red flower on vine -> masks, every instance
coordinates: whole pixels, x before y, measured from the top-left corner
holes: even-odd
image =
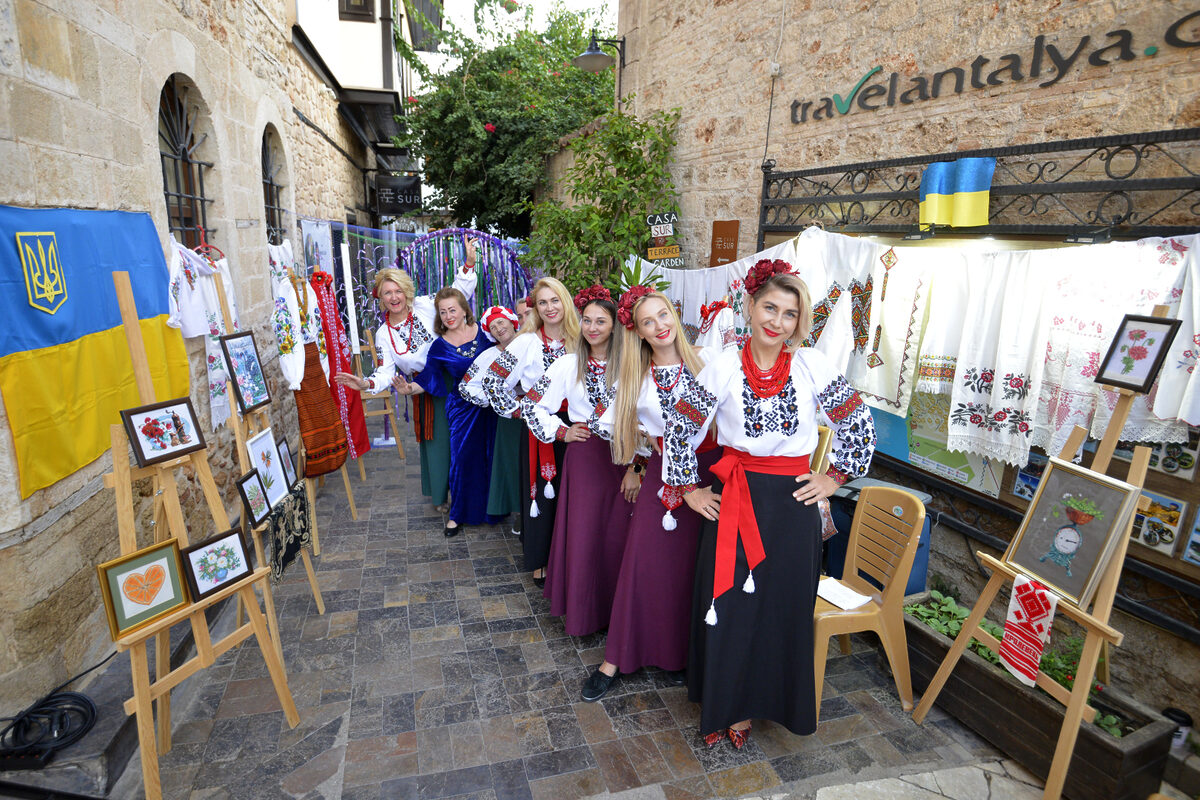
[[[408,95],[407,100],[410,104],[416,105],[418,103],[418,99],[413,96],[409,96]]]
[[[495,132],[496,128],[495,124],[490,123],[486,123],[483,127],[489,133]]]

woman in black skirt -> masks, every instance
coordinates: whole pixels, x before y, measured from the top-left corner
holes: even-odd
[[[554,362],[565,353],[575,349],[580,335],[580,323],[570,293],[560,281],[549,277],[538,280],[532,292],[533,310],[517,336],[491,365],[482,379],[484,391],[494,410],[502,417],[518,418],[520,414],[518,391],[528,392]],[[525,569],[532,571],[535,584],[543,588],[554,523],[560,469],[565,451],[565,442],[543,443],[530,435],[522,437],[522,464],[528,477],[530,503],[522,511],[522,541]],[[560,419],[569,424],[564,408],[559,408]]]
[[[701,372],[695,390],[676,402],[664,438],[664,483],[683,488],[685,502],[704,518],[695,581],[688,669],[689,698],[702,705],[700,729],[710,747],[727,735],[739,749],[748,739],[752,719],[771,719],[797,734],[811,734],[816,726],[813,660],[813,618],[821,550],[821,522],[816,503],[846,480],[866,473],[877,439],[870,414],[855,391],[819,351],[795,349],[808,333],[812,311],[806,287],[786,262],[762,260],[745,278],[751,338],[741,350],[722,353]],[[695,447],[714,423],[724,454],[711,470],[715,478],[711,487],[699,487]],[[807,458],[816,446],[818,423],[829,424],[835,435],[830,468],[825,475],[811,474]]]

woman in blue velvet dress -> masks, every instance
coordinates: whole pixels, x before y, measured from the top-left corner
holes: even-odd
[[[492,345],[481,325],[477,325],[466,298],[457,288],[443,288],[435,297],[437,316],[434,326],[438,337],[430,346],[425,367],[411,384],[397,379],[397,388],[403,394],[418,394],[424,391],[445,400],[450,440],[450,462],[449,485],[451,501],[444,533],[447,537],[456,536],[463,524],[494,524],[499,518],[487,514],[487,506],[493,447],[497,417],[490,408],[482,408],[467,401],[457,391],[458,384],[477,356]]]

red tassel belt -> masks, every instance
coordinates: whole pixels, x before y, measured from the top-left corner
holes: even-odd
[[[663,483],[660,495],[661,502],[670,512],[683,505],[683,489]],[[697,455],[716,449],[717,445],[715,429],[710,429],[709,433],[696,449]],[[663,437],[657,437],[656,440],[659,453],[663,454],[664,442]]]
[[[528,431],[529,443],[529,489],[531,499],[536,499],[536,486],[538,474],[547,482],[551,482],[558,472],[554,455],[554,443],[542,442],[533,435],[532,431]],[[559,410],[560,414],[567,411],[568,403],[564,400]]]
[[[740,536],[751,571],[764,560],[765,554],[745,475],[746,471],[776,475],[801,475],[810,472],[808,456],[792,457],[775,456],[757,457],[726,445],[721,457],[710,470],[723,484],[719,517],[714,574],[713,601],[734,585],[737,543]]]

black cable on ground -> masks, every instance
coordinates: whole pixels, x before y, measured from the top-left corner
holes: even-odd
[[[67,686],[106,663],[115,656],[115,652],[97,664],[69,679],[15,717],[0,719],[9,723],[0,733],[0,770],[39,769],[51,760],[56,752],[79,741],[95,724],[97,713],[96,705],[85,694],[61,691]]]

